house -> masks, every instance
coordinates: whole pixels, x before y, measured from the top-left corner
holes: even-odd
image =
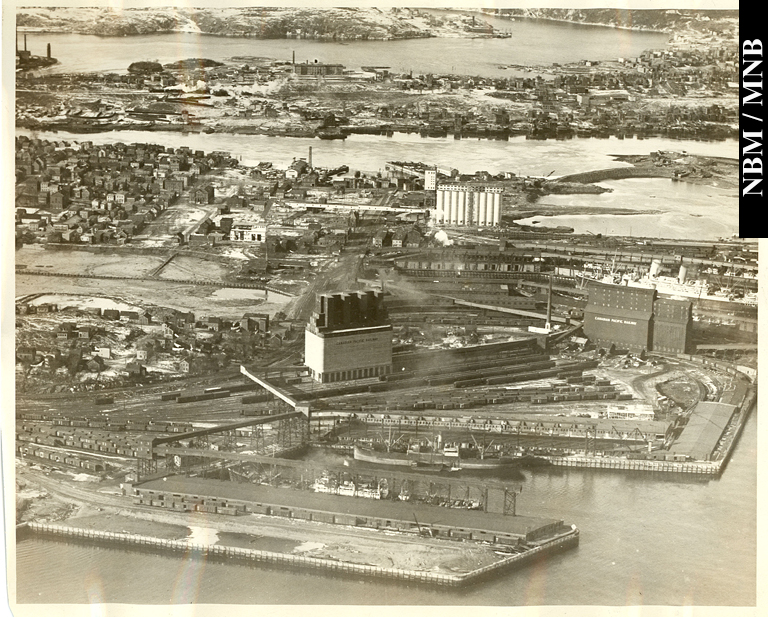
[[[224,323],[222,319],[218,317],[209,317],[206,322],[206,326],[209,331],[215,331],[217,332],[223,329]]]
[[[33,347],[19,347],[16,352],[16,357],[18,361],[27,364],[35,364],[37,357],[37,350]]]
[[[240,321],[240,328],[245,331],[252,332],[265,332],[269,331],[269,315],[257,313],[246,313]]]
[[[214,197],[215,191],[212,185],[209,184],[202,187],[195,189],[193,194],[194,204],[212,204],[214,201]]]
[[[102,317],[106,319],[115,320],[120,320],[120,311],[115,309],[104,309],[102,312]]]
[[[194,313],[190,312],[186,312],[177,314],[176,319],[176,325],[187,330],[194,329],[196,323],[196,319]]]
[[[231,241],[251,242],[258,243],[264,242],[266,239],[266,225],[235,225],[231,228],[230,237]]]
[[[378,248],[390,246],[392,241],[392,234],[387,230],[383,229],[378,231],[374,236],[372,240],[373,246]]]
[[[93,372],[101,372],[105,368],[105,364],[103,358],[99,356],[95,356],[95,357],[87,361],[86,366],[88,371]]]
[[[108,359],[112,358],[111,357],[111,348],[109,347],[96,347],[96,355],[101,358]]]
[[[137,320],[140,325],[150,325],[152,322],[152,315],[149,313],[145,313],[141,315],[140,315]]]
[[[145,366],[142,362],[136,361],[131,361],[126,364],[126,371],[131,375],[142,376],[146,375],[147,371]]]
[[[400,227],[393,232],[391,239],[391,243],[392,247],[402,248],[408,232],[406,228]]]
[[[43,356],[44,363],[46,368],[54,369],[54,370],[60,367],[62,362],[61,355],[61,350],[55,349],[52,353],[48,353]]]
[[[65,208],[69,204],[69,200],[67,196],[60,192],[55,192],[50,194],[49,200],[49,204],[51,208],[57,209],[61,209]]]
[[[82,326],[78,328],[78,337],[81,339],[89,339],[93,336],[95,329],[91,326]]]
[[[422,237],[420,233],[415,229],[411,229],[407,234],[403,245],[407,248],[417,248],[421,245]]]
[[[137,345],[136,360],[147,360],[153,355],[155,346],[152,341],[143,341]]]
[[[56,333],[56,338],[60,340],[67,340],[71,338],[75,338],[77,335],[74,324],[70,323],[63,323],[58,326]]]

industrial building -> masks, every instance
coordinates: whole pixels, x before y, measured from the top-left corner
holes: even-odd
[[[391,500],[369,499],[292,490],[272,487],[261,484],[243,484],[200,478],[169,476],[160,481],[155,479],[132,487],[134,503],[184,512],[204,512],[234,515],[252,513],[298,520],[340,525],[404,531],[411,531],[419,527],[421,519],[423,527],[433,530],[430,535],[449,539],[483,541],[501,544],[514,544],[539,540],[563,531],[563,520],[516,515],[509,516],[493,512],[481,512]]]
[[[588,286],[589,298],[584,315],[584,334],[597,345],[604,347],[612,346],[633,352],[656,351],[671,353],[688,353],[690,344],[692,325],[692,302],[682,300],[656,299],[656,289],[590,282]]]
[[[406,255],[395,259],[395,266],[399,271],[416,276],[422,275],[431,276],[439,272],[446,272],[465,273],[471,276],[475,273],[482,272],[513,273],[527,272],[534,273],[539,272],[541,268],[540,251],[535,250],[508,248],[501,249],[485,248],[468,249],[464,248],[445,247],[432,249],[419,253]]]
[[[432,212],[432,217],[436,224],[474,226],[494,226],[500,224],[501,216],[501,195],[503,191],[502,187],[460,183],[453,184],[438,184],[436,190],[436,197],[435,208]]]
[[[652,350],[670,353],[690,353],[690,345],[693,321],[692,314],[692,305],[690,301],[659,298],[654,302],[654,320]]]
[[[305,362],[313,379],[325,383],[371,377],[388,374],[392,369],[392,327],[383,304],[383,296],[380,292],[368,291],[348,294],[323,294],[317,296],[315,309],[305,332]]]

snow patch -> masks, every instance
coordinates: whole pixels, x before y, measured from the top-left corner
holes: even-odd
[[[307,541],[295,547],[292,552],[295,553],[300,553],[307,552],[324,548],[326,546],[322,543],[318,542]]]
[[[219,539],[218,530],[211,528],[195,526],[189,526],[190,534],[186,539],[187,542],[192,544],[211,545],[215,545]]]

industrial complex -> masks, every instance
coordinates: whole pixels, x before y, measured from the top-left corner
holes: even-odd
[[[576,511],[541,513],[521,489],[530,478],[570,468],[646,473],[655,478],[715,479],[723,473],[756,400],[757,246],[742,240],[699,241],[578,234],[571,228],[517,223],[549,207],[537,201],[544,195],[602,194],[597,179],[650,175],[671,182],[719,182],[731,170],[727,161],[659,151],[603,173],[551,177],[465,172],[432,162],[387,161],[379,171],[317,165],[323,146],[303,146],[285,170],[267,160],[248,166],[237,153],[139,143],[76,142],[21,136],[16,139],[16,429],[18,533],[179,552],[189,548],[212,558],[453,587],[475,583],[584,541]],[[309,90],[321,79],[340,82],[351,78],[341,64],[294,62],[280,65],[279,75]],[[201,544],[169,530],[161,537],[152,524],[211,525],[223,534]],[[315,110],[323,125],[311,133],[324,141],[347,138],[335,114]],[[157,122],[175,103],[167,93],[163,107],[130,110],[142,122]],[[95,103],[78,127],[113,115]],[[169,88],[170,78],[162,71],[146,79],[148,88]],[[615,94],[591,97],[602,108],[627,101]],[[104,515],[70,517],[72,501]],[[206,113],[208,93],[182,99]],[[389,79],[387,67],[368,67],[377,80]],[[533,137],[559,129],[539,123]],[[540,100],[554,105],[542,83]]]

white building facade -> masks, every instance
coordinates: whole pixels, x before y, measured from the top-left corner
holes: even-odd
[[[500,224],[501,218],[501,196],[503,192],[503,187],[482,186],[467,184],[439,184],[436,190],[436,201],[435,208],[432,212],[432,217],[436,224],[447,225],[472,226],[495,226]]]

